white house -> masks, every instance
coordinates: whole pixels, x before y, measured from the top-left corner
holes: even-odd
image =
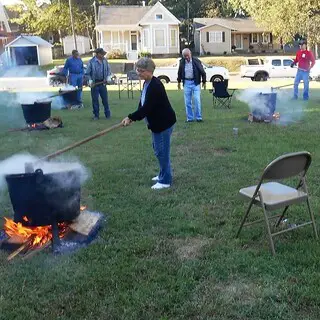
[[[118,49],[125,53],[128,59],[132,60],[137,59],[139,52],[148,52],[152,54],[168,55],[169,54],[177,54],[180,52],[179,31],[179,27],[180,21],[167,9],[158,1],[154,6],[99,6],[98,19],[96,29],[99,33],[99,43],[107,52],[113,49]]]
[[[77,49],[80,55],[82,54],[89,53],[90,51],[90,41],[88,37],[77,35],[76,37]],[[62,39],[63,45],[64,55],[70,55],[75,48],[74,45],[74,37],[72,36],[67,36]]]
[[[52,45],[48,42],[38,36],[21,35],[6,45],[5,48],[7,55],[12,62],[16,65],[38,65],[40,66],[49,64],[53,62],[52,53]]]

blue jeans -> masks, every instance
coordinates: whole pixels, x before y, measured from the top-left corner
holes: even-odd
[[[105,116],[108,118],[112,115],[111,114],[108,102],[108,95],[106,87],[104,84],[100,84],[91,88],[91,93],[93,108],[93,112],[94,116],[99,118],[99,95],[100,95],[104,109]]]
[[[78,90],[77,89],[76,96],[76,102],[75,100],[74,104],[82,104],[82,93],[83,79],[83,75],[81,74],[74,74],[70,73],[69,77],[69,81],[70,85],[75,86],[82,89]]]
[[[173,126],[159,133],[152,133],[152,141],[154,153],[158,160],[160,169],[159,174],[158,173],[159,178],[158,182],[164,184],[170,184],[171,186],[172,180],[172,176],[170,158],[170,143],[171,135],[173,130]]]
[[[308,100],[309,98],[309,71],[306,71],[299,69],[298,68],[294,83],[294,98],[297,99],[298,97],[298,87],[301,80],[303,80],[304,86],[303,94],[303,98],[304,100]]]
[[[186,110],[187,120],[202,120],[201,105],[201,100],[200,95],[201,91],[200,84],[196,86],[193,80],[185,80],[184,85],[184,97]],[[192,97],[193,99],[194,112],[193,114],[192,103]]]

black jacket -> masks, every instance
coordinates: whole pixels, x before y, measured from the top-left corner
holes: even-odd
[[[193,72],[194,76],[194,81],[196,85],[199,85],[201,81],[201,76],[202,78],[202,82],[205,83],[206,83],[206,74],[204,70],[200,60],[198,58],[194,57],[192,57]],[[179,63],[178,76],[177,80],[179,84],[182,81],[184,85],[185,77],[185,60],[186,59],[182,58]]]
[[[170,103],[168,98],[164,87],[160,80],[155,77],[153,77],[150,82],[146,92],[145,101],[143,107],[139,101],[139,105],[138,110],[133,113],[128,115],[129,118],[134,121],[138,121],[143,119],[146,117],[148,123],[148,127],[151,131],[155,133],[159,133],[169,128],[175,124],[176,120],[176,116],[174,111]]]

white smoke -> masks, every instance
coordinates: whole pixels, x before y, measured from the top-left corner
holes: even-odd
[[[274,93],[278,94],[277,95],[275,113],[280,113],[280,119],[273,123],[280,124],[284,124],[284,125],[297,122],[301,120],[304,114],[304,112],[307,106],[307,102],[300,100],[292,100],[293,94],[293,88],[285,89],[274,89],[270,88],[262,88],[246,89],[237,94],[236,97],[239,100],[247,104],[251,113],[255,111],[257,113],[264,114],[268,114],[269,109],[266,103],[266,100],[263,94]]]
[[[0,162],[0,190],[6,190],[6,185],[5,176],[13,174],[25,174],[25,164],[29,163],[33,164],[33,170],[41,169],[45,175],[48,174],[57,174],[61,173],[62,180],[59,177],[59,175],[54,175],[58,186],[64,187],[68,187],[73,179],[70,179],[70,181],[66,180],[66,175],[63,173],[70,171],[76,171],[79,175],[81,185],[91,176],[90,171],[83,165],[79,161],[69,162],[47,162],[39,161],[39,158],[30,154],[26,153],[20,153],[12,156]]]

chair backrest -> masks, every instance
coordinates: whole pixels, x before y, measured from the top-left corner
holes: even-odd
[[[134,70],[132,70],[128,72],[127,75],[127,79],[131,81],[135,80],[139,80],[140,79],[138,73]]]
[[[126,74],[131,71],[134,70],[134,63],[124,63],[124,73]]]
[[[229,95],[227,91],[226,83],[223,81],[214,81],[213,83],[214,91],[214,95],[218,97],[225,97]]]
[[[311,163],[311,154],[306,151],[302,151],[304,152],[299,152],[286,154],[277,158],[270,163],[264,170],[261,180],[279,180],[288,178],[300,175],[305,176],[306,173]]]

